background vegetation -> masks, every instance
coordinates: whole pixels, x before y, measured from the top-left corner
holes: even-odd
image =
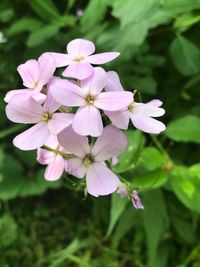
[[[0,267],[7,267],[105,267],[200,267],[200,154],[199,150],[200,132],[200,0],[92,0],[88,1],[62,0],[0,0],[0,108],[1,114],[0,129]],[[43,180],[44,169],[36,163],[35,152],[22,152],[14,148],[11,142],[14,136],[21,131],[23,126],[10,123],[4,115],[5,104],[3,98],[8,90],[22,87],[22,83],[16,71],[17,66],[30,58],[36,58],[45,51],[64,52],[66,44],[72,39],[77,37],[94,40],[98,52],[113,51],[121,51],[121,56],[111,64],[106,65],[107,70],[116,69],[120,75],[123,86],[131,90],[138,89],[137,98],[146,101],[156,98],[163,100],[166,114],[163,120],[168,126],[166,132],[158,136],[148,136],[131,128],[128,132],[129,140],[129,148],[120,159],[120,163],[114,170],[138,189],[145,207],[144,211],[135,210],[129,200],[120,198],[115,194],[111,197],[96,198],[89,196],[85,199],[75,178],[64,176],[59,182],[48,183]]]

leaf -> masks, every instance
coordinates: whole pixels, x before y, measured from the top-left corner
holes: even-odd
[[[43,26],[43,23],[39,20],[34,18],[28,17],[23,17],[22,19],[18,20],[14,23],[11,26],[8,30],[8,34],[11,36],[25,31],[31,32],[35,31],[39,29]]]
[[[4,247],[5,248],[9,246],[16,240],[17,236],[17,225],[14,220],[10,215],[9,215],[6,214],[1,217],[0,218],[0,247]]]
[[[183,117],[175,120],[170,123],[169,124],[165,132],[165,135],[171,139],[176,141],[187,142],[191,142],[200,143],[200,118],[196,116],[192,115],[188,115],[188,116]]]
[[[32,33],[30,35],[27,41],[27,46],[32,47],[36,46],[44,42],[52,37],[53,37],[58,33],[59,29],[59,27],[54,25],[49,25],[39,29],[39,30]]]
[[[125,209],[128,202],[129,202],[128,198],[122,198],[118,195],[120,194],[114,193],[116,194],[112,194],[111,201],[110,217],[109,224],[105,238],[109,237],[113,230],[117,222]]]
[[[143,149],[145,141],[144,136],[141,132],[137,131],[129,130],[126,133],[126,134],[128,138],[128,144],[127,148],[120,156],[118,165],[114,166],[113,165],[113,170],[118,173],[121,173],[133,168],[134,168],[138,158],[139,158],[139,154],[142,149]]]
[[[191,41],[180,35],[177,35],[177,36],[173,41],[170,46],[170,51],[173,62],[175,66],[180,73],[184,75],[193,75],[199,72],[200,70],[200,49],[194,44]]]
[[[135,88],[139,90],[140,92],[150,94],[155,94],[157,90],[157,83],[155,79],[153,77],[149,76],[143,77],[133,76],[132,79],[132,83],[133,83]]]
[[[163,237],[165,231],[167,230],[169,222],[168,216],[162,192],[158,190],[154,190],[154,191],[147,192],[143,194],[143,198],[142,198],[145,209],[144,208],[143,218],[146,235],[147,240],[148,254],[148,258],[149,266],[154,266],[152,265],[157,256],[157,252],[158,248],[160,242]]]

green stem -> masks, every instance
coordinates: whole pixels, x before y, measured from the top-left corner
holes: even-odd
[[[59,154],[60,155],[65,159],[75,158],[76,156],[72,154],[67,154],[63,152],[56,149],[54,149],[48,146],[45,145],[41,148],[43,148],[56,154]]]

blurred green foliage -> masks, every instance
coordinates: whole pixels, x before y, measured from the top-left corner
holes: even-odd
[[[199,150],[200,136],[200,36],[199,32],[200,22],[200,0],[92,0],[88,1],[62,0],[0,0],[0,110],[1,114],[0,131],[0,260],[0,267],[62,267],[66,266],[97,267],[176,267],[200,267],[200,262],[200,154]],[[43,170],[35,161],[35,152],[22,152],[12,147],[12,138],[24,128],[20,125],[14,125],[7,120],[4,113],[5,105],[2,99],[8,90],[22,87],[16,71],[17,66],[30,58],[36,58],[45,51],[63,52],[67,43],[76,37],[89,39],[95,42],[98,52],[114,50],[121,52],[120,58],[105,66],[109,70],[118,70],[124,88],[131,90],[138,89],[136,98],[145,102],[157,97],[163,101],[166,112],[164,120],[168,126],[166,132],[158,137],[145,135],[131,128],[127,132],[129,139],[129,149],[121,155],[119,165],[113,169],[140,192],[145,211],[136,211],[127,199],[121,199],[115,194],[111,197],[93,198],[89,196],[85,199],[81,189],[82,185],[75,178],[64,176],[59,182],[49,183],[43,180]]]

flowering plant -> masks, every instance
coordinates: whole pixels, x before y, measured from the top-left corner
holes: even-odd
[[[102,67],[93,67],[94,64],[100,65],[111,61],[120,55],[116,52],[110,52],[93,55],[95,48],[94,44],[90,41],[82,39],[75,39],[67,45],[67,54],[48,52],[41,55],[38,60],[29,60],[17,68],[26,89],[19,89],[10,91],[5,95],[7,117],[12,121],[17,123],[34,124],[30,128],[14,138],[13,143],[16,147],[22,150],[32,150],[37,149],[37,162],[47,166],[45,173],[45,179],[49,181],[57,180],[66,172],[80,179],[86,178],[86,191],[95,197],[110,194],[116,191],[123,197],[128,195],[136,208],[143,208],[136,190],[119,178],[112,170],[111,164],[118,164],[118,157],[127,147],[127,136],[121,131],[128,129],[130,119],[135,128],[147,133],[158,134],[165,130],[165,125],[156,119],[165,113],[160,100],[155,99],[145,104],[135,101],[135,92],[125,91],[116,72],[112,71],[106,72]],[[55,76],[56,68],[67,66],[62,74],[62,78]]]

